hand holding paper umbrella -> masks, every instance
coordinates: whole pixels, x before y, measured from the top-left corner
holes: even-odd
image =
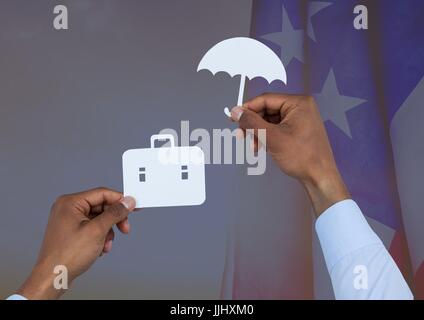
[[[246,77],[251,80],[256,77],[261,77],[265,79],[270,83],[275,80],[280,80],[286,84],[287,78],[285,69],[280,59],[269,47],[258,41],[250,38],[242,37],[237,37],[222,41],[211,48],[203,57],[198,66],[197,71],[206,69],[212,72],[213,75],[221,71],[226,72],[232,77],[236,75],[240,75],[240,85],[237,105],[241,106],[243,103],[243,98]],[[229,109],[225,107],[224,111],[227,116],[231,117]]]

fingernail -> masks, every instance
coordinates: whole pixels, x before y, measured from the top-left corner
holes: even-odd
[[[123,205],[130,211],[134,210],[136,204],[135,199],[129,196],[126,196],[120,200],[121,204]]]
[[[238,140],[242,140],[240,139],[244,138],[244,134],[242,129],[238,128],[236,130],[236,139]]]
[[[128,219],[124,221],[124,224],[125,226],[128,230],[129,233],[130,229],[130,224],[128,220]]]
[[[231,114],[233,120],[238,122],[239,121],[241,116],[243,112],[243,108],[239,106],[237,106],[233,108],[232,107]]]
[[[110,252],[112,249],[113,242],[112,240],[108,240],[105,245],[105,249],[106,253]]]
[[[250,147],[252,152],[253,151],[254,153],[255,149],[255,144],[253,138],[250,142]]]

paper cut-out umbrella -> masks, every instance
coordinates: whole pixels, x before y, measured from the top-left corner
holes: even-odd
[[[268,84],[277,79],[287,84],[287,78],[286,71],[283,64],[277,55],[267,46],[257,40],[245,37],[237,37],[222,41],[214,46],[204,55],[199,64],[197,71],[208,69],[214,75],[218,72],[227,72],[232,78],[236,75],[240,75],[240,85],[237,105],[241,106],[243,103],[244,90],[246,78],[251,79],[258,77],[266,79]],[[224,111],[227,116],[231,117],[229,109],[225,107]]]

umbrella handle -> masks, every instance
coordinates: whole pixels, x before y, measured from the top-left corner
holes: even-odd
[[[239,91],[237,106],[242,106],[243,102],[244,91],[245,85],[246,76],[245,75],[241,75]]]
[[[241,75],[239,91],[237,106],[242,106],[243,102],[244,91],[245,85],[246,76],[245,75]],[[228,107],[225,107],[224,109],[224,113],[228,116],[227,117],[231,118],[231,113]]]

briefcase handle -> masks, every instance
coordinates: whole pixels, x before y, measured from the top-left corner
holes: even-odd
[[[155,148],[155,141],[162,141],[169,140],[171,145],[171,148],[175,147],[175,145],[174,136],[171,134],[154,134],[156,135],[152,135],[150,140],[151,146],[151,148]]]

